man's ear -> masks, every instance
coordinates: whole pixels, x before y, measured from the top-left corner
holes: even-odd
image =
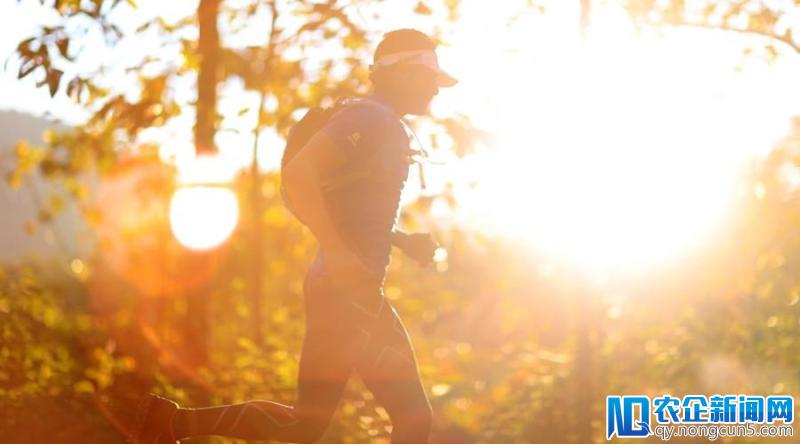
[[[380,69],[372,71],[369,72],[369,77],[372,82],[377,86],[381,85],[384,81],[384,74],[385,68],[380,68]]]

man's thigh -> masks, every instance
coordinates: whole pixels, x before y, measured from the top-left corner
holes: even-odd
[[[338,404],[353,370],[357,356],[363,346],[359,347],[359,337],[356,331],[343,321],[342,305],[327,276],[321,273],[310,272],[306,277],[304,288],[306,319],[306,326],[301,355],[299,362],[297,406],[301,414],[312,416],[317,420],[325,422],[332,416]]]
[[[380,283],[372,279],[362,279],[346,288],[336,287],[328,273],[311,272],[307,275],[304,285],[306,328],[299,368],[298,395],[298,407],[317,410],[321,413],[327,413],[335,408],[358,361],[366,350],[371,338],[371,332],[377,325],[384,299]]]

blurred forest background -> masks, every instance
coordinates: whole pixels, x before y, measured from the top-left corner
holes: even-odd
[[[371,52],[390,22],[434,33],[446,48],[460,45],[453,33],[469,0],[394,2],[350,0],[201,0],[192,2],[192,14],[169,18],[156,15],[132,24],[137,10],[158,10],[157,2],[109,0],[44,0],[15,2],[46,10],[49,18],[34,35],[15,35],[5,70],[63,101],[72,101],[74,122],[48,121],[10,112],[2,113],[2,217],[0,285],[0,443],[120,443],[139,395],[154,390],[190,407],[260,398],[292,403],[304,321],[300,284],[317,246],[281,204],[274,161],[282,150],[281,139],[306,108],[365,91]],[[800,119],[795,118],[766,154],[751,159],[738,177],[735,202],[720,222],[692,252],[633,274],[596,274],[521,244],[517,238],[460,223],[459,176],[447,176],[434,192],[412,194],[404,203],[400,227],[407,231],[432,231],[447,251],[425,270],[396,253],[385,289],[412,334],[424,382],[434,407],[436,443],[587,443],[604,441],[604,399],[612,394],[797,394],[800,383],[800,227],[797,170],[800,165]],[[594,15],[604,8],[618,8],[638,31],[689,28],[754,37],[741,58],[756,58],[766,66],[800,56],[800,1],[732,1],[575,0],[575,31],[587,39]],[[414,120],[414,127],[434,153],[456,161],[492,151],[492,131],[465,113],[453,112]],[[355,378],[324,442],[388,442],[389,419]],[[529,15],[549,21],[553,2],[517,1],[506,20],[484,24],[499,36]],[[250,156],[222,180],[213,170],[223,137],[245,134],[235,149]],[[209,248],[186,248],[205,239],[215,223],[227,224],[230,232]],[[497,190],[496,201],[526,207],[524,184],[521,190]],[[158,131],[177,124],[184,131],[171,139]],[[524,107],[505,110],[522,126]],[[169,144],[182,137],[190,151],[176,151]],[[185,212],[176,212],[178,192],[186,196]],[[236,220],[218,216],[233,204]],[[257,35],[261,43],[251,43],[241,35]],[[136,47],[161,49],[139,55]],[[195,442],[233,442],[218,437]],[[477,181],[493,179],[478,172]]]

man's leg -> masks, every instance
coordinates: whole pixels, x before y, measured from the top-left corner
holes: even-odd
[[[427,443],[430,432],[432,419],[431,407],[420,380],[415,355],[407,331],[394,308],[386,301],[366,352],[358,361],[356,368],[364,383],[373,393],[377,402],[388,411],[393,425],[392,443]]]
[[[268,401],[258,400],[232,405],[193,409],[179,409],[173,420],[173,428],[177,439],[205,435],[217,435],[249,440],[275,440],[289,442],[314,442],[322,436],[337,406],[352,371],[356,356],[363,348],[363,336],[354,329],[352,324],[343,319],[343,305],[337,294],[331,294],[330,285],[325,275],[312,274],[307,275],[304,288],[307,325],[300,362],[298,382],[298,399],[296,407]]]

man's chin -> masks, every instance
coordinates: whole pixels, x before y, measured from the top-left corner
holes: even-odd
[[[430,114],[430,102],[427,102],[416,107],[409,112],[409,114],[420,116],[426,115]]]

